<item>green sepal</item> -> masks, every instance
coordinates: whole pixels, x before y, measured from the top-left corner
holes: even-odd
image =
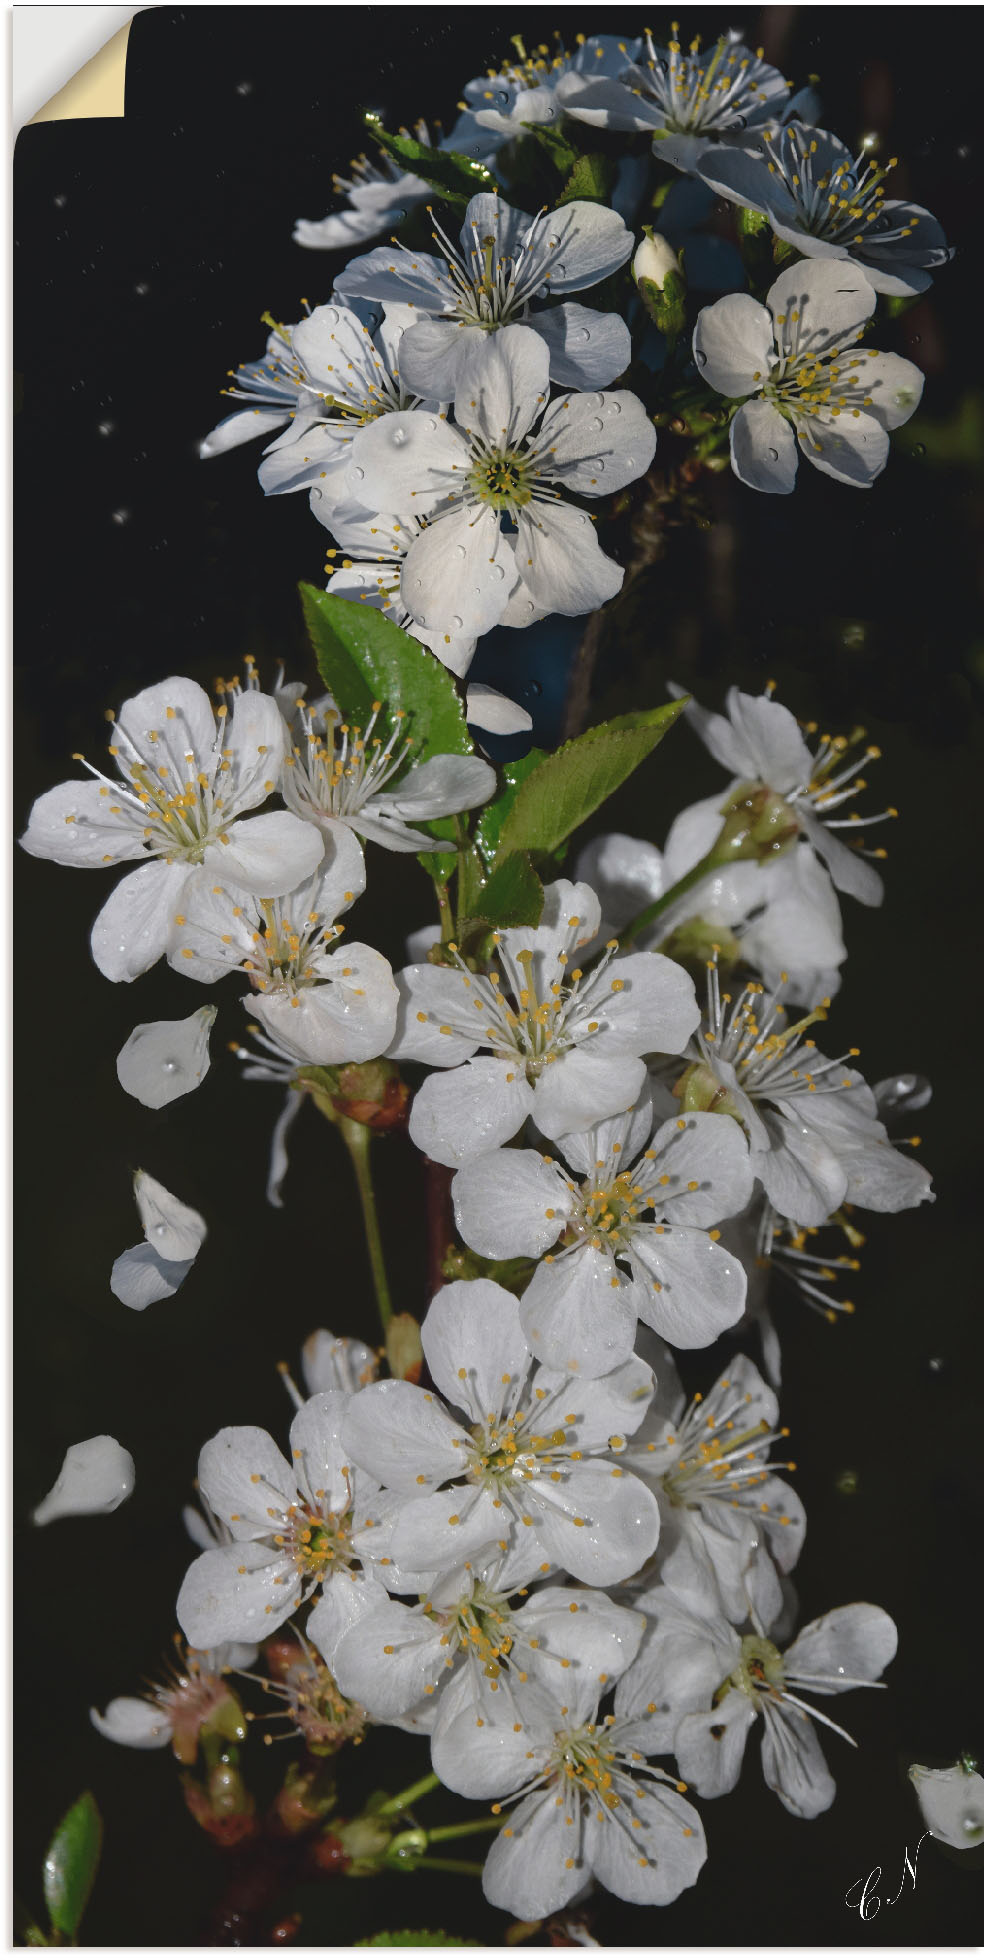
[[[52,1927],[65,1941],[74,1942],[93,1886],[101,1852],[103,1827],[96,1801],[89,1791],[85,1791],[64,1816],[52,1837],[43,1864],[43,1889]]]
[[[738,206],[736,214],[736,228],[739,239],[757,237],[768,230],[769,220],[765,214],[750,207]]]
[[[496,864],[502,863],[514,851],[553,852],[585,822],[652,752],[681,713],[688,697],[653,709],[621,716],[588,730],[547,757],[533,769],[519,789],[500,835]]]
[[[404,134],[389,134],[374,114],[366,113],[364,121],[375,141],[400,165],[422,178],[448,203],[465,206],[472,197],[483,191],[498,192],[499,186],[486,166],[457,152],[441,151]]]
[[[449,1281],[488,1278],[520,1298],[529,1284],[538,1263],[536,1259],[523,1255],[504,1260],[487,1259],[467,1247],[449,1245],[441,1263],[442,1276]]]
[[[890,319],[897,318],[910,309],[917,305],[923,295],[916,293],[904,295],[888,294],[884,296],[886,314]]]
[[[450,673],[435,656],[374,607],[340,597],[303,582],[300,586],[305,621],[320,673],[344,720],[365,724],[377,699],[392,715],[401,712],[410,718],[411,759],[422,760],[443,753],[475,754],[466,724],[464,707]]]
[[[558,207],[575,200],[595,201],[601,203],[609,202],[616,174],[616,161],[600,154],[588,153],[577,157],[569,176],[557,200]]]
[[[636,281],[638,293],[652,321],[671,342],[685,328],[686,281],[682,272],[671,271],[666,274],[661,288],[653,281],[645,277]]]

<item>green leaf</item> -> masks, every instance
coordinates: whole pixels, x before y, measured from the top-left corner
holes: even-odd
[[[486,166],[457,152],[438,150],[405,134],[390,135],[372,113],[364,118],[367,127],[377,143],[400,165],[422,178],[447,202],[463,206],[478,193],[484,191],[498,191],[499,186]]]
[[[543,887],[528,855],[522,851],[514,851],[504,858],[486,881],[473,902],[470,926],[483,923],[490,928],[539,925],[543,909]]]
[[[671,339],[683,330],[685,325],[685,315],[686,281],[681,271],[670,271],[665,275],[662,288],[645,276],[637,281],[637,290],[647,312],[659,330]]]
[[[467,728],[463,706],[452,677],[435,656],[399,628],[378,609],[328,593],[303,582],[300,587],[305,619],[321,675],[346,721],[366,722],[377,699],[393,714],[402,711],[408,718],[412,757],[422,761],[438,753],[475,753]]]
[[[578,156],[557,202],[558,207],[572,200],[584,200],[605,203],[609,202],[616,173],[616,164],[614,160],[598,154],[591,153]]]
[[[736,213],[736,226],[737,234],[740,239],[759,236],[769,229],[769,221],[766,214],[747,206],[738,206]]]
[[[486,863],[492,865],[499,847],[501,833],[521,786],[537,766],[547,758],[547,752],[540,748],[534,748],[523,757],[504,766],[502,773],[503,787],[486,807],[476,827],[475,843]]]
[[[524,122],[521,126],[528,131],[554,163],[562,176],[568,176],[573,170],[578,160],[578,152],[570,141],[558,130],[552,126]]]
[[[56,1829],[46,1854],[43,1869],[44,1894],[53,1929],[68,1941],[74,1941],[93,1886],[100,1855],[102,1839],[102,1821],[95,1800],[87,1790],[72,1806]]]
[[[648,711],[621,716],[588,731],[545,758],[530,773],[516,795],[501,832],[496,860],[497,866],[516,851],[552,852],[598,809],[654,749],[685,707],[687,697]]]

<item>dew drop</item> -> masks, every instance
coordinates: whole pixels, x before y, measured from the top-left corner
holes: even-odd
[[[398,427],[391,431],[391,442],[394,447],[401,448],[405,446],[409,440],[408,432],[402,428]]]
[[[548,238],[547,243],[549,248],[553,250],[558,248],[563,243],[559,235],[551,234]]]
[[[456,555],[462,560],[465,560],[467,554],[466,549],[463,545],[459,544],[455,548]]]
[[[531,680],[523,686],[521,692],[524,699],[537,699],[542,695],[543,691],[541,684],[535,680]],[[529,610],[535,610],[532,605]]]
[[[597,473],[602,472],[605,467],[605,460],[601,457],[592,458],[591,466]]]
[[[595,416],[591,421],[590,425],[591,429],[598,432],[602,431],[604,424],[601,418]]]
[[[496,102],[500,105],[506,105],[509,101],[509,93],[505,90],[501,90],[496,92]]]
[[[581,327],[576,334],[576,339],[583,343],[588,343],[591,338],[590,330]]]
[[[927,452],[925,444],[919,443],[912,446],[910,454],[915,459],[921,459],[925,457]]]
[[[614,416],[618,416],[622,414],[622,406],[617,400],[611,400],[608,406],[608,413]]]
[[[176,1072],[179,1065],[175,1060],[170,1058],[163,1061],[161,1065],[162,1071],[168,1075]]]
[[[708,361],[708,356],[701,350],[696,350],[695,356],[697,365],[701,368],[706,366]]]
[[[771,461],[775,461],[779,460],[779,452],[773,448],[769,448],[768,455]]]
[[[111,514],[111,520],[116,526],[120,527],[127,524],[131,515],[130,511],[124,508],[115,509]]]
[[[592,407],[595,409],[602,409],[605,405],[605,396],[601,393],[596,393],[591,398]]]
[[[461,630],[464,623],[462,617],[456,614],[451,616],[453,625],[457,631]]]
[[[360,481],[364,480],[365,473],[363,469],[356,466],[351,473],[356,480]]]
[[[494,581],[498,582],[504,580],[505,576],[505,569],[500,565],[493,565],[491,575]]]

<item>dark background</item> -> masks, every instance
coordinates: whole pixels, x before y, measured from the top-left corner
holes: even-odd
[[[896,802],[881,914],[844,903],[850,961],[825,1048],[859,1044],[870,1081],[909,1067],[934,1079],[935,1101],[918,1123],[940,1203],[898,1219],[870,1219],[854,1320],[832,1328],[783,1300],[784,1406],[810,1523],[798,1579],[803,1620],[861,1596],[886,1606],[902,1634],[887,1692],[832,1706],[861,1740],[858,1755],[827,1737],[839,1799],[815,1825],[791,1819],[764,1788],[754,1747],[737,1796],[702,1808],[712,1853],[697,1887],[661,1915],[599,1900],[593,1930],[607,1944],[953,1944],[978,1942],[978,1859],[924,1844],[917,1883],[866,1926],[843,1896],[878,1863],[887,1896],[922,1829],[904,1769],[979,1746],[980,1688],[978,977],[980,770],[978,709],[981,9],[944,8],[937,38],[927,9],[741,8],[732,20],[797,82],[820,74],[824,123],[850,141],[871,127],[902,160],[895,185],[939,215],[958,254],[922,302],[880,335],[926,369],[925,401],[870,495],[802,470],[793,497],[759,497],[726,476],[713,483],[711,529],[680,531],[644,588],[627,642],[600,664],[596,716],[661,697],[671,674],[716,704],[731,680],[756,690],[773,675],[788,706],[834,730],[863,723],[885,751],[871,781],[877,807]],[[288,321],[326,297],[345,256],[306,253],[290,242],[293,221],[331,208],[330,176],[361,144],[360,110],[376,107],[391,128],[422,113],[450,125],[463,83],[509,53],[508,37],[638,30],[618,9],[206,8],[141,13],[130,31],[125,120],[42,125],[21,132],[16,155],[16,827],[77,750],[100,756],[103,711],[166,673],[235,674],[245,652],[310,678],[294,582],[320,579],[325,538],[300,496],[264,501],[254,479],[258,446],[201,465],[196,442],[217,420],[225,371],[264,349],[263,308]],[[372,1308],[343,1152],[313,1111],[299,1121],[284,1213],[263,1204],[269,1133],[280,1092],[241,1084],[224,1042],[242,1032],[238,1003],[221,989],[211,1075],[198,1094],[156,1115],[122,1094],[113,1059],[135,1021],[186,1014],[206,996],[161,966],[130,989],[109,986],[88,962],[85,936],[110,884],[18,857],[16,1307],[16,1888],[37,1909],[46,1836],[80,1788],[92,1787],[106,1819],[105,1861],[84,1929],[88,1944],[200,1944],[221,1861],[186,1816],[168,1757],[114,1749],[90,1729],[86,1710],[154,1675],[170,1641],[175,1593],[190,1552],[178,1519],[202,1441],[224,1422],[283,1428],[289,1411],[274,1368],[315,1325],[373,1336]],[[499,1943],[507,1925],[470,1882],[424,1876],[327,1885],[301,1899],[304,1943],[346,1944],[383,1926],[433,1926]],[[140,1164],[205,1213],[211,1234],[180,1296],[138,1317],[116,1303],[106,1284],[115,1255],[139,1236],[129,1179]],[[32,1530],[25,1522],[72,1442],[107,1429],[136,1455],[137,1490],[118,1514]],[[681,728],[612,805],[608,825],[661,840],[677,809],[724,779]],[[424,1239],[418,1165],[408,1144],[386,1140],[375,1149],[396,1294],[416,1311]],[[369,847],[369,887],[352,926],[401,963],[404,932],[429,917],[429,886],[404,860]],[[526,692],[542,740],[553,740],[566,669],[530,634],[486,678]],[[361,1782],[396,1788],[423,1772],[423,1746],[386,1729],[342,1765]],[[705,7],[681,25],[712,39],[730,20]],[[460,1814],[442,1791],[422,1811],[428,1823]],[[689,1359],[688,1386],[707,1386],[713,1358]]]

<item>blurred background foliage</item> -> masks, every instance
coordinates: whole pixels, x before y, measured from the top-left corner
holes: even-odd
[[[904,1772],[910,1760],[945,1762],[977,1741],[980,1677],[978,1004],[981,348],[980,11],[802,6],[684,16],[685,37],[738,27],[797,83],[819,74],[823,123],[851,143],[871,129],[901,161],[892,188],[935,210],[958,254],[922,299],[881,331],[928,376],[921,413],[894,438],[890,465],[869,496],[804,470],[790,498],[752,495],[727,473],[704,484],[708,522],[673,529],[603,645],[593,678],[592,719],[661,699],[671,677],[716,706],[731,681],[756,692],[771,677],[794,712],[838,733],[860,723],[885,751],[870,787],[903,814],[887,832],[886,903],[880,915],[844,904],[850,958],[825,1047],[859,1046],[869,1080],[912,1068],[934,1079],[935,1101],[920,1122],[940,1202],[903,1218],[870,1220],[854,1319],[830,1329],[789,1298],[780,1303],[784,1404],[811,1526],[797,1575],[803,1619],[860,1596],[886,1606],[902,1633],[888,1692],[850,1705],[859,1754],[827,1745],[840,1790],[835,1809],[812,1826],[786,1816],[749,1761],[737,1796],[704,1809],[711,1856],[697,1887],[661,1916],[600,1899],[592,1929],[607,1944],[861,1944],[869,1934],[844,1894],[878,1862],[892,1882],[921,1828]],[[332,208],[331,176],[359,146],[367,107],[393,128],[422,114],[450,125],[464,82],[526,43],[640,25],[616,10],[293,8],[150,9],[131,26],[125,120],[28,127],[16,151],[15,826],[37,794],[70,773],[72,750],[100,756],[103,711],[164,674],[235,675],[245,654],[312,679],[294,587],[321,576],[325,539],[301,497],[261,498],[254,447],[201,465],[196,444],[218,417],[226,370],[264,348],[263,309],[289,320],[325,298],[344,257],[306,253],[291,242],[292,221]],[[107,1823],[103,1864],[84,1930],[90,1944],[202,1944],[221,1859],[188,1820],[168,1758],[113,1749],[90,1729],[86,1710],[157,1672],[170,1641],[175,1591],[190,1552],[179,1521],[201,1442],[224,1422],[283,1428],[289,1409],[274,1367],[317,1325],[372,1336],[374,1317],[343,1148],[311,1110],[295,1130],[285,1213],[262,1201],[278,1091],[240,1083],[224,1041],[242,1033],[240,1009],[222,990],[211,1075],[196,1096],[156,1115],[123,1096],[113,1059],[135,1021],[185,1014],[207,997],[161,967],[128,990],[107,985],[87,961],[87,931],[109,883],[19,858],[15,937],[17,1104],[15,1339],[16,1884],[31,1898],[50,1829],[82,1787],[93,1788]],[[470,1882],[425,1876],[316,1886],[298,1899],[302,1943],[348,1944],[380,1927],[427,1924],[498,1944],[507,1927]],[[114,1256],[137,1237],[129,1173],[140,1164],[205,1213],[211,1235],[179,1298],[137,1318],[113,1300],[107,1282]],[[977,1938],[977,1861],[925,1845],[918,1880],[871,1927],[883,1944],[969,1944]],[[73,1441],[107,1429],[134,1451],[137,1491],[117,1515],[32,1530],[25,1521]],[[476,672],[528,701],[540,741],[556,739],[579,622],[554,621],[546,632],[492,635]],[[685,727],[609,806],[607,826],[661,841],[679,808],[724,780]],[[398,1301],[418,1311],[424,1240],[421,1170],[409,1144],[390,1137],[374,1146]],[[401,963],[405,933],[430,917],[430,887],[415,867],[369,846],[369,887],[352,927]],[[384,1730],[341,1764],[358,1788],[399,1787],[422,1771],[423,1746]],[[720,1357],[688,1357],[687,1386],[706,1386]],[[441,1823],[458,1808],[440,1792],[424,1816]]]

